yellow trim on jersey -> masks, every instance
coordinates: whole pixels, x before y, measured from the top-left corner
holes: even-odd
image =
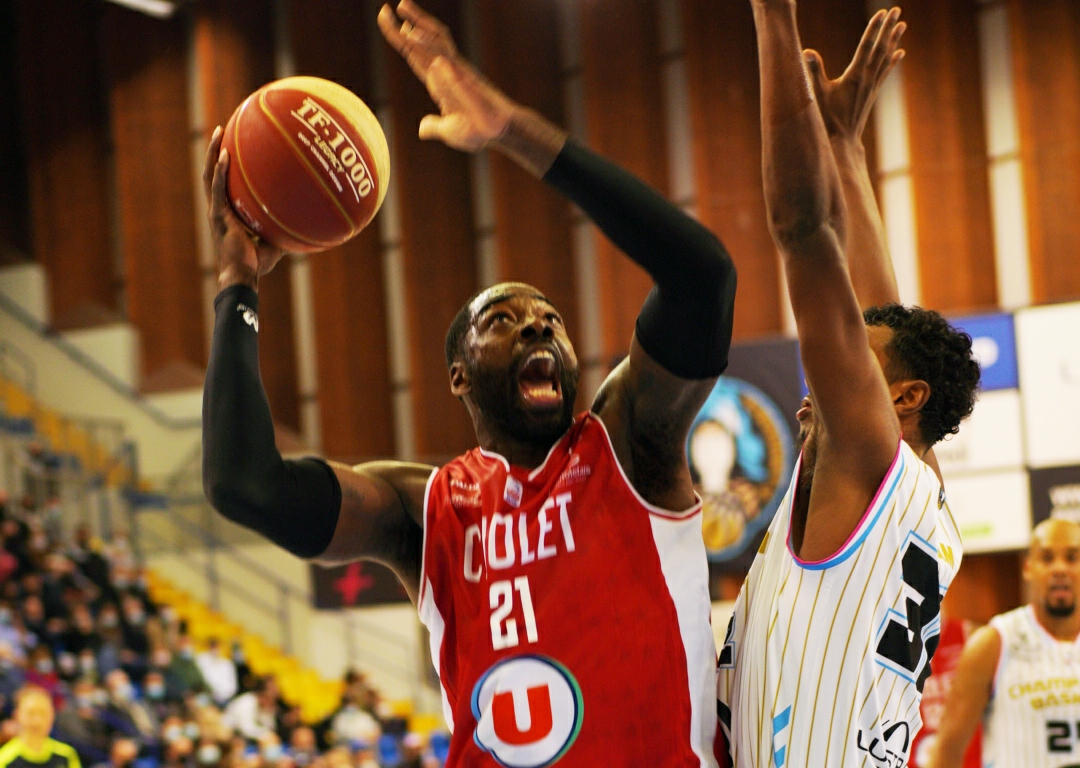
[[[0,768],[5,768],[15,760],[21,758],[32,763],[45,764],[55,755],[67,759],[70,768],[82,768],[76,751],[71,746],[50,738],[46,738],[42,750],[35,752],[30,750],[20,737],[16,737],[0,748]]]

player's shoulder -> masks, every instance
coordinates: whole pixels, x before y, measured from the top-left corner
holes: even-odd
[[[22,744],[20,738],[14,738],[9,741],[0,748],[0,766],[7,766],[21,754]]]
[[[49,738],[47,744],[49,749],[53,754],[64,758],[74,765],[78,765],[78,758],[76,750],[71,746],[65,743]]]

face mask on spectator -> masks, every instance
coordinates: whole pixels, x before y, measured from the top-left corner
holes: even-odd
[[[197,754],[198,762],[203,765],[212,765],[218,763],[221,758],[221,750],[219,746],[215,744],[205,744],[200,747]]]
[[[157,701],[164,698],[165,690],[164,684],[159,682],[155,682],[151,683],[148,683],[145,688],[146,694],[149,699]]]
[[[105,613],[100,616],[100,621],[103,628],[113,628],[117,626],[119,622],[118,616],[114,613]]]
[[[210,706],[212,702],[209,695],[205,693],[200,693],[195,696],[195,702],[198,707],[203,708]]]
[[[268,744],[262,748],[262,752],[263,758],[268,762],[276,762],[283,756],[283,747],[279,744]]]
[[[3,606],[0,610],[0,624],[7,626],[11,624],[12,614],[11,609]]]
[[[116,686],[113,692],[114,697],[119,701],[124,702],[130,701],[133,697],[134,693],[133,686],[129,683],[124,683]]]
[[[293,760],[296,766],[303,768],[311,763],[314,757],[312,753],[305,750],[300,751],[295,751],[293,754]]]
[[[41,658],[35,662],[35,669],[40,673],[45,675],[50,674],[54,671],[54,663],[52,659],[48,658]]]
[[[68,676],[74,675],[78,667],[78,661],[75,656],[69,653],[61,653],[57,658],[58,664],[61,674]]]
[[[178,725],[171,725],[163,730],[163,738],[167,743],[171,743],[183,737],[184,735],[182,726]]]
[[[85,654],[79,656],[79,666],[83,673],[88,673],[93,672],[96,668],[96,658],[91,654]]]
[[[178,653],[180,657],[185,659],[189,659],[193,658],[193,651],[190,646],[184,646],[178,649]]]
[[[134,626],[139,626],[145,621],[145,613],[140,610],[132,610],[127,613],[126,616],[128,623]]]
[[[195,722],[187,722],[183,727],[183,732],[186,737],[194,741],[200,737],[201,733],[200,727]]]
[[[75,703],[77,708],[86,709],[94,707],[94,698],[92,694],[81,694],[75,696]]]
[[[102,706],[108,703],[108,693],[102,689],[96,689],[93,694],[93,702],[98,706]]]
[[[160,668],[164,668],[169,666],[171,660],[171,656],[167,650],[157,651],[153,654],[152,659],[153,665]]]

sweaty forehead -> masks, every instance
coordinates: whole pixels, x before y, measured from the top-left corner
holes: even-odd
[[[473,319],[477,318],[486,310],[494,305],[515,299],[531,299],[540,301],[555,308],[550,300],[535,288],[526,284],[514,283],[507,283],[494,286],[484,291],[474,299],[471,305],[471,314]]]

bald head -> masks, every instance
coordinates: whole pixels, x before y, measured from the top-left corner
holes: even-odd
[[[1051,518],[1036,526],[1032,534],[1032,542],[1024,563],[1024,577],[1030,585],[1032,602],[1036,610],[1052,619],[1066,619],[1073,616],[1076,610],[1077,595],[1080,590],[1080,524],[1061,518]]]

